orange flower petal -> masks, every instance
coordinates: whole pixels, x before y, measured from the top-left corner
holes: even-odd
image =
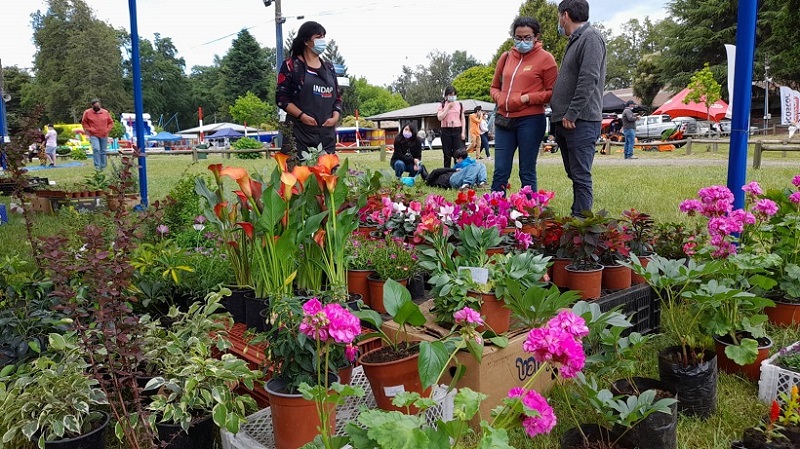
[[[226,167],[219,171],[221,176],[228,176],[237,181],[242,178],[249,176],[247,170],[243,168],[239,167]]]
[[[299,165],[294,167],[292,173],[296,178],[298,182],[302,185],[304,185],[307,179],[311,174],[309,167]]]
[[[288,170],[287,166],[287,162],[290,157],[288,154],[283,153],[279,151],[280,152],[275,152],[273,156],[279,166],[284,173]]]
[[[335,189],[338,180],[338,176],[334,175],[326,174],[322,174],[321,177],[324,181],[326,185],[329,192],[333,193]]]
[[[338,155],[334,154],[324,154],[318,158],[317,166],[321,166],[326,168],[328,173],[332,173],[335,168],[339,165],[339,160]]]
[[[208,168],[213,174],[217,180],[220,176],[220,172],[222,169],[222,164],[212,164],[208,166]]]

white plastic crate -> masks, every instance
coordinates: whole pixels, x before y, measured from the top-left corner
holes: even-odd
[[[271,409],[265,408],[247,417],[247,422],[236,435],[230,433],[225,430],[221,430],[221,437],[223,449],[274,449],[274,439],[272,430]],[[345,435],[344,428],[347,423],[355,421],[363,407],[370,409],[377,407],[371,388],[361,366],[354,368],[352,375],[351,385],[363,387],[365,394],[362,398],[348,397],[343,405],[338,407],[336,411],[336,434]],[[432,396],[438,404],[426,411],[426,419],[429,424],[433,424],[439,419],[446,421],[453,420],[455,389],[448,394],[445,387],[436,387]]]
[[[781,355],[791,351],[800,351],[800,342],[797,342],[792,345],[783,349],[778,353],[765,360],[761,364],[761,374],[759,382],[759,399],[768,404],[779,397],[781,393],[788,394],[792,386],[797,385],[800,387],[800,373],[782,368],[774,364],[775,360]]]

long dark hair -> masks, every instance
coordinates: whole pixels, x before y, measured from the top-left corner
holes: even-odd
[[[305,47],[305,43],[315,35],[326,35],[326,30],[322,25],[314,21],[307,21],[301,25],[291,45],[291,57],[297,57],[302,55]]]
[[[449,95],[457,95],[457,91],[455,87],[451,85],[450,85],[445,88],[443,96],[444,97],[441,102],[441,104],[443,107],[446,101],[446,97]]]

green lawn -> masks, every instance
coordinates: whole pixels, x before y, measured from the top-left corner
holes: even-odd
[[[695,196],[699,188],[713,184],[725,184],[727,173],[727,147],[722,145],[717,153],[702,145],[695,145],[692,156],[681,150],[671,153],[653,153],[637,151],[638,160],[625,161],[617,150],[610,156],[596,155],[594,171],[595,209],[606,209],[614,216],[627,209],[634,208],[652,214],[657,221],[689,221],[677,208],[681,201]],[[731,440],[741,436],[741,429],[755,425],[767,409],[757,401],[757,384],[736,377],[720,373],[719,390],[719,406],[717,414],[706,421],[680,417],[679,425],[679,448],[728,449]],[[272,170],[274,161],[226,159],[214,156],[194,164],[188,156],[149,156],[147,166],[151,201],[164,197],[183,174],[208,174],[207,166],[212,163],[242,166],[254,171]],[[785,158],[780,152],[765,153],[762,169],[755,171],[748,165],[747,181],[757,180],[766,188],[782,188],[788,186],[793,175],[800,174],[800,153],[789,153]],[[553,204],[559,214],[567,214],[571,203],[571,188],[561,163],[560,154],[546,154],[539,157],[538,170],[539,188],[555,191],[556,196]],[[18,215],[10,214],[11,224],[0,227],[0,254],[30,254],[30,247],[24,236],[24,228]],[[556,448],[559,434],[570,426],[558,386],[552,395],[560,423],[552,436],[530,440],[519,435],[514,438],[514,446],[522,448]],[[46,176],[60,186],[79,183],[94,171],[90,161],[85,161],[85,165],[77,168],[59,168],[33,172],[37,176]],[[388,160],[380,161],[378,153],[341,155],[350,159],[350,168],[389,169]],[[35,235],[47,235],[65,232],[64,219],[58,216],[38,215],[36,219]],[[652,349],[644,353],[639,361],[639,374],[656,376],[656,350],[666,343],[656,338]],[[800,338],[799,330],[771,329],[775,351]],[[440,150],[425,151],[422,158],[430,170],[442,166]],[[511,176],[512,186],[519,188],[516,167]],[[416,187],[421,194],[442,191],[425,187]],[[494,163],[490,161],[487,165],[490,178]],[[443,192],[450,198],[455,197],[455,191]],[[9,197],[0,197],[1,202],[8,205]],[[578,411],[587,409],[578,405]]]

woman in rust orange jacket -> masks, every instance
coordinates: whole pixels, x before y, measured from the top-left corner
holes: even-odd
[[[497,105],[495,120],[495,167],[491,187],[493,191],[505,191],[508,185],[515,151],[519,147],[519,172],[521,187],[530,186],[533,190],[537,190],[536,164],[540,145],[546,129],[545,104],[550,101],[558,70],[554,57],[542,47],[540,39],[540,25],[537,20],[529,17],[518,17],[513,23],[511,29],[514,47],[499,58],[491,87],[491,95]]]

